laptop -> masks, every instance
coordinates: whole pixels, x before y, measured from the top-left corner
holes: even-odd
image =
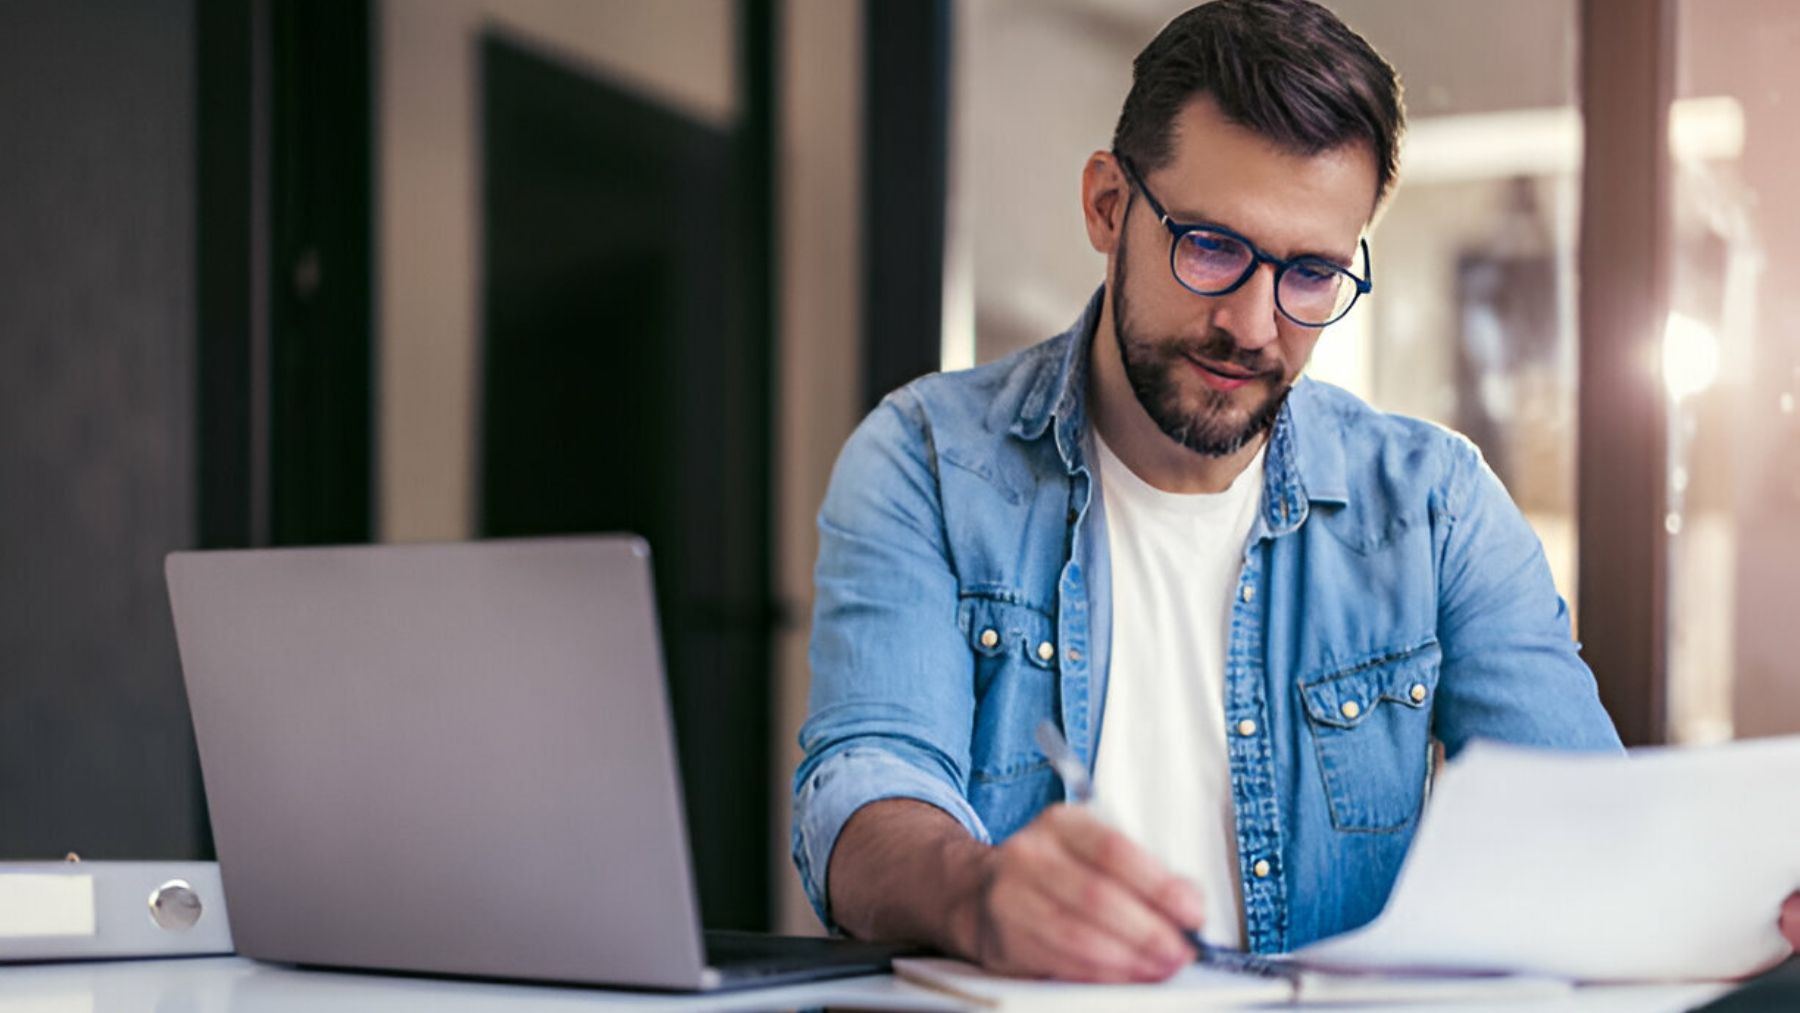
[[[640,538],[610,536],[449,544],[172,553],[165,568],[224,890],[239,954],[290,964],[689,991],[784,983],[886,971],[894,949],[849,941],[701,931],[653,596],[649,548]]]

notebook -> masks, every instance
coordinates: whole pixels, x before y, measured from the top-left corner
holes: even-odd
[[[1026,1009],[1056,1013],[1093,1010],[1186,1010],[1297,1002],[1411,1004],[1423,1005],[1474,1000],[1517,1001],[1555,998],[1569,994],[1574,985],[1561,979],[1504,975],[1441,975],[1411,976],[1329,973],[1296,968],[1292,976],[1270,977],[1250,975],[1199,964],[1188,966],[1166,982],[1141,984],[1085,984],[997,975],[960,960],[937,958],[899,958],[893,968],[902,978],[988,1009]]]

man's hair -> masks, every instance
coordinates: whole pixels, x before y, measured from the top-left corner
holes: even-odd
[[[1376,206],[1384,200],[1394,183],[1404,122],[1400,80],[1391,66],[1364,40],[1328,10],[1311,0],[1212,0],[1175,17],[1137,56],[1133,65],[1133,81],[1114,131],[1113,149],[1146,174],[1167,164],[1172,156],[1172,127],[1176,116],[1191,98],[1210,94],[1225,118],[1301,155],[1310,156],[1353,142],[1368,143],[1377,164]]]

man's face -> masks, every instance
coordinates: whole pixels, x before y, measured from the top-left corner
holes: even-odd
[[[1147,414],[1167,436],[1195,452],[1215,456],[1232,455],[1269,427],[1322,331],[1292,322],[1275,309],[1275,267],[1264,263],[1236,292],[1214,297],[1199,296],[1176,281],[1168,265],[1171,237],[1140,193],[1135,195],[1111,261],[1112,320],[1127,380]],[[1142,178],[1176,223],[1226,225],[1274,256],[1321,255],[1361,272],[1357,242],[1372,213],[1377,178],[1374,157],[1365,145],[1352,145],[1311,156],[1294,155],[1222,117],[1209,97],[1192,100],[1174,122],[1172,160]]]

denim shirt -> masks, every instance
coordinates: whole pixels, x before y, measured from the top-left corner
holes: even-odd
[[[1233,602],[1225,664],[1225,708],[1247,946],[1259,952],[1282,952],[1369,922],[1383,907],[1422,810],[1434,738],[1451,757],[1475,737],[1567,749],[1619,750],[1535,535],[1470,441],[1433,424],[1375,411],[1343,390],[1303,378],[1293,389],[1268,436],[1263,501],[1247,541]],[[942,808],[981,841],[999,843],[1063,796],[1059,781],[1033,742],[1036,724],[1052,718],[1091,769],[1101,728],[1111,620],[1105,511],[1084,446],[1088,351],[1102,299],[1098,292],[1070,331],[994,364],[920,379],[884,399],[841,451],[822,510],[811,650],[812,688],[794,789],[793,856],[813,906],[829,927],[826,868],[841,827],[858,808],[878,799],[911,798]]]

